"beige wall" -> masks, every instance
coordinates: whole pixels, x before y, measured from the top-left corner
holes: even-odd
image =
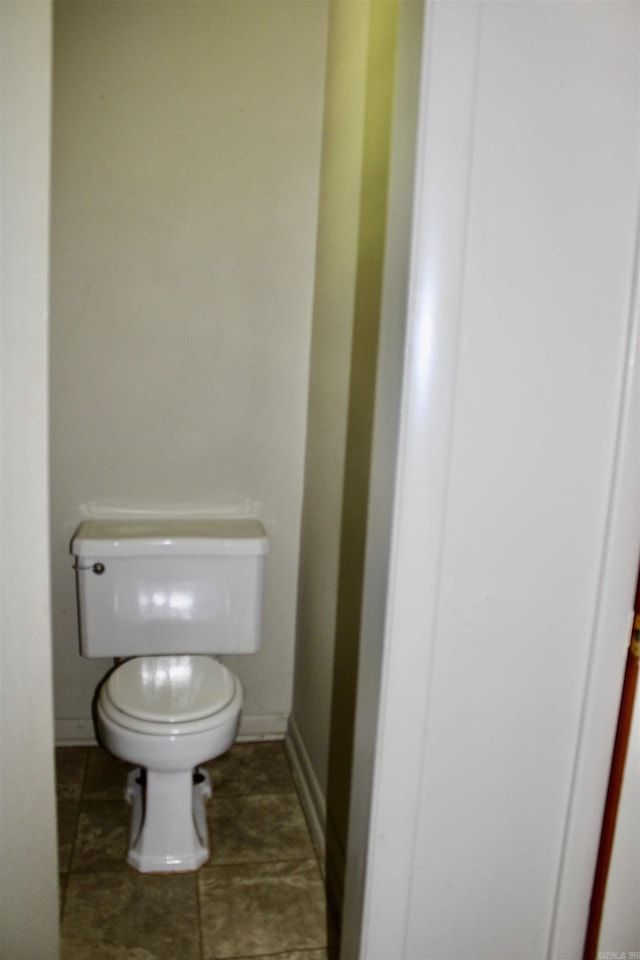
[[[325,107],[305,485],[302,527],[294,703],[291,726],[293,745],[305,775],[319,824],[326,829],[328,869],[332,884],[339,890],[346,838],[368,488],[372,420],[383,261],[397,6],[395,2],[360,3],[337,0],[331,4]]]
[[[51,684],[51,659],[47,527],[47,360],[51,8],[49,1],[3,3],[0,12],[0,121],[2,145],[0,160],[1,208],[0,325],[0,663],[0,956],[9,960],[54,960],[58,957],[58,898]]]
[[[58,738],[90,736],[89,701],[106,663],[82,660],[78,655],[73,575],[67,545],[82,515],[130,510],[251,513],[262,517],[272,544],[266,572],[264,637],[261,653],[232,662],[247,690],[244,734],[283,733],[290,708],[320,152],[327,7],[324,0],[298,0],[129,3],[61,0],[56,6],[54,87],[51,386],[52,555]]]

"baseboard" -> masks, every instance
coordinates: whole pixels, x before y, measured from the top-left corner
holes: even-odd
[[[258,715],[243,715],[241,718],[238,741],[246,741],[269,740],[269,739],[282,740],[286,736],[288,718],[288,714]]]
[[[238,741],[245,742],[264,740],[281,740],[285,737],[288,718],[286,714],[276,714],[274,715],[256,715],[242,716],[238,737]],[[97,744],[93,722],[91,717],[73,717],[71,718],[55,718],[55,741],[58,746],[85,746]]]
[[[318,782],[305,746],[293,716],[289,720],[288,728],[285,740],[285,748],[289,759],[312,836],[323,870],[325,862],[326,850],[325,826],[326,820],[326,806],[324,796]]]
[[[91,717],[84,717],[62,718],[55,718],[55,739],[56,745],[63,746],[81,746],[96,745],[97,742],[93,722]]]
[[[328,896],[336,922],[340,925],[344,888],[345,854],[332,825],[331,817],[327,815],[326,801],[317,779],[303,740],[294,717],[290,717],[287,734],[285,738],[285,748],[291,765],[302,803],[324,875]]]

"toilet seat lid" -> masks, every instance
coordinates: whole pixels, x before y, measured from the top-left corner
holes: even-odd
[[[231,701],[235,692],[234,678],[228,669],[210,656],[203,655],[171,656],[138,657],[124,662],[115,669],[105,683],[105,692],[114,706],[129,716],[146,721],[162,723],[178,723],[198,720],[223,710]]]

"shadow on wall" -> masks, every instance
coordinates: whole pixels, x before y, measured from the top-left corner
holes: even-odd
[[[350,797],[350,777],[344,774],[352,768],[353,741],[370,475],[375,391],[382,292],[398,8],[396,3],[373,3],[370,16],[366,87],[365,118],[356,276],[341,524],[327,790],[326,869],[328,892],[337,917],[341,916]]]

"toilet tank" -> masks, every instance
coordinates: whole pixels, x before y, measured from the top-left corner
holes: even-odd
[[[239,519],[211,520],[92,520],[81,523],[72,540],[71,551],[75,558],[81,651],[87,657],[120,657],[174,653],[240,654],[256,652],[260,643],[264,555],[268,552],[268,541],[263,527],[257,520]]]

